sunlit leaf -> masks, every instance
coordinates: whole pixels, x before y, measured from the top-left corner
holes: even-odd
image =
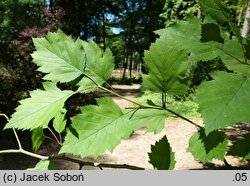
[[[16,108],[16,112],[12,116],[10,120],[5,127],[5,129],[11,128],[24,129],[30,129],[30,130],[41,127],[46,127],[51,119],[55,117],[58,112],[61,111],[64,106],[65,101],[72,95],[73,95],[73,91],[67,90],[61,91],[63,90],[58,89],[54,83],[45,83],[44,86],[45,90],[35,90],[30,92],[30,97],[20,101],[20,105]]]
[[[233,125],[239,122],[246,122],[250,121],[250,111],[249,113],[250,103],[249,95],[250,89],[250,78],[245,78],[239,75],[230,73],[222,72],[215,72],[212,76],[215,80],[205,82],[198,88],[197,101],[199,105],[199,111],[204,119],[206,134],[210,133],[211,131]]]
[[[197,132],[190,138],[189,143],[188,151],[191,152],[194,157],[194,158],[199,160],[203,163],[205,163],[213,159],[223,160],[227,149],[227,141],[223,132],[220,132],[216,131],[212,132],[207,136],[204,131],[204,129],[202,129],[198,132]]]
[[[98,106],[90,105],[92,106],[85,106],[81,108],[82,113],[72,118],[72,128],[74,128],[77,133],[77,136],[72,133],[69,129],[66,136],[65,141],[59,153],[71,153],[82,157],[91,156],[96,157],[102,153],[107,150],[112,151],[120,142],[122,138],[128,138],[134,129],[134,125],[131,125],[128,118],[130,117],[129,113],[124,114],[118,106],[113,102],[111,98],[101,98],[97,100]]]

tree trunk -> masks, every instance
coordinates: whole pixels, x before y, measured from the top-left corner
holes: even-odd
[[[105,19],[105,15],[104,6],[103,8],[102,17],[103,27],[102,25],[103,35],[103,49],[105,52],[106,46],[106,41],[105,43],[106,39],[106,32],[105,28],[106,30]]]
[[[197,16],[198,19],[201,19],[201,16],[202,14],[200,9],[198,9]]]
[[[130,58],[129,72],[130,78],[132,78],[133,62],[133,51],[131,51]]]
[[[238,20],[237,26],[240,26],[241,25],[241,21],[243,12],[243,7],[241,7],[240,10]]]
[[[128,59],[129,61],[128,56],[127,54],[125,57],[125,59],[123,67],[123,73],[122,80],[125,80],[127,67],[128,67]]]
[[[246,38],[248,34],[249,30],[248,20],[250,17],[250,2],[249,0],[248,7],[247,8],[244,22],[241,35],[242,35],[243,38]]]

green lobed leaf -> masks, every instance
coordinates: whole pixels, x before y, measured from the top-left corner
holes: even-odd
[[[164,136],[164,137],[155,143],[155,145],[151,145],[151,152],[149,153],[148,154],[150,161],[149,159],[149,163],[151,163],[155,169],[162,170],[170,170],[174,169],[176,163],[174,155],[174,152],[172,152],[172,149],[170,145],[166,136]]]
[[[203,163],[205,163],[213,159],[223,160],[227,149],[227,140],[224,133],[223,132],[215,131],[212,132],[208,135],[206,135],[204,129],[199,129],[201,130],[192,135],[189,141],[189,146],[187,150],[187,151],[191,152],[194,157],[194,158],[199,160]]]
[[[200,3],[201,11],[206,15],[207,15],[211,17],[215,20],[219,22],[226,23],[231,27],[231,29],[234,33],[239,41],[242,41],[242,38],[240,34],[240,30],[233,22],[229,14],[227,9],[222,5],[222,1],[220,0],[200,0],[199,3]]]
[[[236,141],[230,149],[228,153],[230,155],[241,157],[242,157],[247,160],[250,160],[250,133],[249,133],[245,135],[244,134],[244,138]]]
[[[150,50],[145,52],[145,56],[144,58],[146,66],[148,70],[148,75],[143,75],[143,83],[144,87],[155,92],[161,92],[176,95],[185,93],[188,87],[185,79],[185,75],[187,70],[188,63],[187,62],[188,53],[182,49],[177,45],[173,43],[166,44],[166,41],[164,37],[162,37],[155,42],[155,43],[151,45]]]
[[[65,116],[66,110],[64,109],[61,111],[57,112],[53,121],[53,128],[59,133],[63,132],[64,128],[65,130],[66,124]]]
[[[37,69],[42,72],[48,74],[43,78],[46,80],[51,80],[57,82],[69,82],[75,79],[84,73],[86,63],[84,49],[83,51],[82,41],[78,38],[75,43],[72,38],[68,36],[59,30],[58,32],[54,33],[49,33],[43,38],[37,38],[33,39],[36,50],[32,55],[34,63],[35,63],[41,68]]]
[[[88,42],[83,41],[82,43],[84,50],[86,54],[86,66],[84,74],[85,74],[90,77],[91,77],[92,81],[88,78],[87,77],[83,77],[81,81],[77,84],[82,88],[89,87],[95,85],[92,80],[94,80],[97,84],[102,84],[107,81],[110,77],[114,68],[114,58],[110,49],[108,48],[107,48],[104,53],[101,49],[94,41],[91,40]],[[92,91],[94,89],[91,89],[86,92]]]
[[[32,146],[35,151],[37,151],[40,147],[42,143],[43,143],[45,139],[43,131],[43,128],[41,127],[39,128],[35,128],[37,129],[32,130],[32,137],[31,135],[32,142]]]
[[[75,92],[68,90],[62,91],[56,87],[56,84],[47,82],[49,83],[44,83],[45,90],[35,90],[30,92],[30,98],[25,99],[20,101],[20,105],[16,108],[16,112],[12,116],[10,120],[5,127],[5,129],[12,128],[23,129],[27,129],[32,130],[36,128],[48,126],[48,122],[60,111],[61,111],[64,106],[65,101]]]
[[[155,33],[158,33],[162,39],[165,39],[165,42],[170,46],[173,42],[174,43],[180,47],[178,48],[186,49],[190,54],[191,52],[191,59],[195,60],[196,61],[206,61],[211,60],[215,58],[219,55],[221,51],[218,48],[219,43],[215,42],[216,41],[201,42],[202,36],[201,38],[202,30],[201,25],[202,27],[202,25],[200,20],[196,18],[192,18],[185,21],[181,21],[177,22],[174,26],[164,29],[159,30]],[[207,30],[203,30],[203,35],[206,35]]]
[[[70,37],[65,34],[60,30],[56,33],[48,33],[45,38],[39,38],[33,39],[36,50],[32,55],[34,62],[40,67],[38,70],[44,73],[47,73],[43,79],[50,80],[57,82],[75,82],[77,79],[78,85],[82,88],[86,88],[86,92],[94,90],[93,86],[95,85],[94,81],[98,84],[103,84],[111,75],[112,71],[114,67],[114,59],[112,53],[110,49],[108,49],[104,52],[99,48],[97,44],[92,41],[88,43],[78,39],[75,41]]]
[[[244,58],[242,50],[240,43],[235,40],[227,40],[223,46],[221,55],[220,55],[223,62],[229,70],[233,71],[244,76],[246,76],[250,77],[250,60],[248,60],[248,64],[245,64],[244,62]]]
[[[135,125],[135,129],[139,129],[140,128],[145,127],[149,130],[147,131],[150,132],[159,133],[165,126],[165,124],[166,112],[162,110],[150,109],[139,109],[141,110],[136,111],[131,119],[130,119],[133,124]]]
[[[57,167],[49,160],[40,160],[33,169],[30,170],[57,170]]]
[[[239,75],[230,73],[222,72],[216,72],[211,75],[214,79],[214,80],[202,83],[198,88],[197,98],[196,100],[199,105],[199,111],[204,119],[206,134],[210,133],[211,131],[233,125],[239,122],[246,122],[250,121],[250,114],[249,110],[250,106],[249,92],[250,92],[250,78],[245,78]]]
[[[199,1],[202,12],[205,13],[205,14],[210,16],[214,19],[221,22],[227,22],[227,17],[222,10],[223,7],[221,3],[221,0],[201,0]]]
[[[78,135],[73,134],[71,130],[67,130],[67,134],[63,145],[59,153],[71,153],[75,155],[80,155],[82,158],[87,156],[91,156],[96,157],[102,153],[107,150],[112,151],[120,142],[121,138],[128,138],[133,131],[134,130],[134,126],[130,124],[129,120],[130,114],[124,114],[118,106],[113,102],[111,98],[103,98],[97,99],[98,106],[90,105],[92,106],[85,106],[81,108],[82,113],[72,118],[72,128],[76,131]]]

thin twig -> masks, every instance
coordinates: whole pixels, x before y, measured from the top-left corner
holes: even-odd
[[[15,129],[13,127],[13,131],[19,147],[19,149],[22,149],[22,146],[19,138]],[[0,116],[2,116],[6,118],[7,122],[11,121],[10,120],[9,118],[6,114],[2,114],[1,112]]]
[[[52,128],[51,130],[48,126],[48,129],[55,139],[58,144],[61,145],[60,141],[59,140],[55,134],[52,130]]]
[[[49,159],[49,156],[44,156],[34,153],[27,151],[23,149],[10,149],[6,150],[2,150],[1,149],[0,154],[6,154],[15,153],[19,153],[27,155],[31,157],[38,158],[36,159],[44,160]]]
[[[116,96],[120,98],[128,101],[132,103],[141,107],[145,106],[141,104],[127,98],[123,96],[122,96],[119,94],[110,90],[105,88],[106,87],[99,86],[99,88]]]
[[[60,133],[59,134],[59,139],[61,145],[62,143],[62,137]]]
[[[129,120],[133,117],[136,112],[140,109],[140,107],[136,107],[138,108],[135,108],[133,112],[129,118]]]
[[[190,123],[196,127],[200,128],[198,129],[202,128],[203,128],[203,127],[191,120],[190,120],[187,118],[167,108],[164,109],[164,108],[156,106],[143,106],[138,108],[143,109],[152,109],[163,110],[167,111],[180,118]],[[137,107],[128,107],[125,109],[135,109],[139,107]]]
[[[5,117],[8,122],[9,122],[10,118],[9,120],[9,117],[5,114],[0,113],[0,116]]]
[[[13,127],[13,131],[18,144],[19,148],[19,149],[23,149],[19,138],[15,129]]]
[[[196,127],[200,129],[203,127],[198,124],[194,122],[179,114],[171,110],[166,108],[167,111],[182,119],[192,124]]]
[[[108,168],[117,168],[122,169],[139,170],[144,170],[146,169],[141,167],[135,166],[124,164],[114,164],[102,163],[98,163],[85,161],[78,159],[73,158],[64,156],[52,156],[48,159],[53,160],[63,160],[72,162],[77,163],[84,166],[90,166],[105,168],[103,167]]]

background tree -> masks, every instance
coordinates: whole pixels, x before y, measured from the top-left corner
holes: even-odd
[[[32,59],[30,55],[34,49],[32,37],[40,37],[45,35],[49,31],[56,31],[60,25],[60,20],[64,14],[63,10],[59,8],[55,8],[52,12],[50,9],[46,9],[44,1],[9,1],[5,0],[0,3],[2,17],[0,23],[0,28],[3,33],[0,40],[0,47],[1,51],[0,58],[0,87],[1,91],[0,98],[0,110],[8,114],[12,113],[17,104],[17,100],[21,99],[28,96],[28,90],[32,90],[41,87],[41,74],[36,71],[37,66],[32,63]]]

